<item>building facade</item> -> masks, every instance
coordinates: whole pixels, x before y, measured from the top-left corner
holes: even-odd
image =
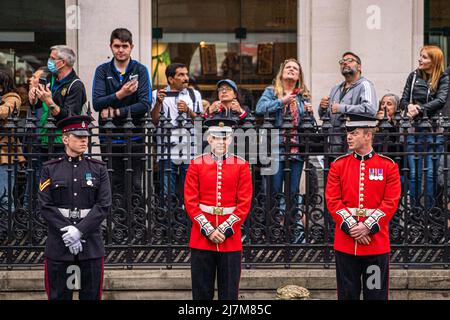
[[[38,2],[2,0],[2,12],[8,12],[0,24],[0,64],[15,71],[17,85],[23,85],[33,70],[46,63],[50,45],[65,43],[76,49],[78,56],[76,70],[86,84],[89,98],[95,66],[112,58],[109,46],[110,32],[117,27],[126,27],[133,32],[135,45],[133,57],[149,67],[154,87],[162,87],[167,83],[163,72],[168,62],[185,62],[207,98],[213,99],[214,85],[219,78],[231,78],[256,99],[271,82],[284,59],[295,57],[301,61],[307,84],[312,90],[313,104],[317,109],[320,98],[328,94],[331,87],[342,79],[337,62],[345,51],[354,51],[361,56],[363,74],[374,82],[379,97],[388,92],[401,93],[408,73],[416,67],[420,48],[425,43],[439,44],[444,51],[449,63],[450,5],[447,0],[313,0],[231,0],[227,1],[177,0],[47,0]]]

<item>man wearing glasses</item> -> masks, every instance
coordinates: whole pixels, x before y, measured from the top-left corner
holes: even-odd
[[[372,82],[362,76],[362,67],[361,60],[354,52],[345,52],[339,62],[341,73],[344,77],[344,81],[332,88],[329,96],[321,98],[319,110],[319,115],[322,119],[326,115],[330,117],[331,122],[333,126],[332,132],[342,132],[343,117],[343,113],[363,114],[371,116],[375,116],[378,108],[375,88]],[[331,145],[331,150],[336,153],[345,153],[342,135],[329,136],[329,142]]]

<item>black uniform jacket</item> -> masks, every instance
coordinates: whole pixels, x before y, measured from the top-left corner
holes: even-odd
[[[107,215],[111,204],[111,191],[110,182],[106,166],[104,162],[85,156],[73,158],[66,155],[58,159],[48,161],[44,164],[41,176],[38,196],[40,213],[47,223],[48,227],[48,236],[45,251],[45,256],[51,259],[61,261],[73,261],[74,257],[61,239],[63,233],[60,229],[72,224],[82,232],[83,250],[78,256],[78,261],[103,257],[105,253],[100,230],[100,225]],[[69,219],[62,214],[59,208],[74,210],[91,209],[83,219]]]

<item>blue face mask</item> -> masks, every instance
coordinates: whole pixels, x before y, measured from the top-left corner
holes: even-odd
[[[56,62],[52,59],[48,59],[47,66],[48,70],[52,73],[55,74],[58,72],[58,68],[56,66]]]

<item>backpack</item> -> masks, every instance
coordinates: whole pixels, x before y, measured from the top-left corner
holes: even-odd
[[[194,90],[191,88],[187,88],[189,95],[193,103],[193,111],[196,112],[196,98]]]
[[[64,95],[64,99],[63,104],[65,104],[65,99],[68,94],[69,96],[70,91],[72,87],[75,82],[80,81],[81,83],[81,79],[77,78],[78,79],[73,80],[70,84],[68,88],[65,97]],[[87,99],[86,101],[82,107],[81,114],[79,115],[87,115],[88,106]]]

